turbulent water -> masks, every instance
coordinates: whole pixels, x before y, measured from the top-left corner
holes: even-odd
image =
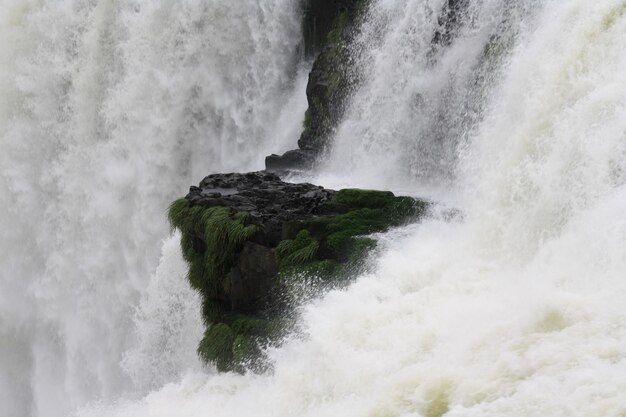
[[[54,1],[0,0],[0,16],[0,270],[0,416],[60,416],[96,399],[113,400],[122,395],[160,386],[196,364],[195,350],[201,326],[196,298],[184,282],[184,266],[171,241],[163,246],[162,264],[158,267],[162,240],[170,234],[164,214],[169,203],[209,172],[262,169],[264,154],[288,149],[301,128],[301,117],[306,108],[305,87],[307,71],[300,67],[300,12],[297,4],[281,1],[250,2],[246,7],[233,7],[231,1]]]
[[[444,0],[373,0],[351,51],[361,76],[327,158],[309,179],[331,186],[375,186],[434,198],[462,213],[452,219],[434,214],[424,222],[382,235],[372,271],[343,291],[334,291],[302,308],[303,337],[294,337],[270,352],[275,372],[265,375],[216,374],[199,366],[193,352],[201,331],[196,297],[187,289],[176,235],[170,237],[164,218],[166,204],[210,171],[260,169],[263,155],[294,146],[304,109],[305,72],[299,59],[299,9],[296,1],[243,2],[239,8],[220,0],[175,2],[76,1],[36,2],[2,0],[0,4],[0,228],[0,414],[8,416],[343,416],[599,416],[626,416],[626,200],[626,4],[621,0],[508,1],[468,0],[448,43],[434,44]]]

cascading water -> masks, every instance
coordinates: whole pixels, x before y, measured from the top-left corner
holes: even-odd
[[[48,19],[57,21],[64,8],[29,14],[20,2],[2,25],[2,31],[21,25],[5,64],[13,78],[0,84],[12,99],[2,109],[2,228],[10,257],[3,253],[1,298],[3,379],[0,393],[8,392],[16,410],[52,416],[59,398],[70,398],[68,409],[99,396],[103,402],[82,407],[78,416],[455,416],[621,416],[626,410],[626,313],[622,307],[626,286],[626,73],[626,5],[623,0],[522,1],[468,0],[448,42],[432,47],[444,0],[373,0],[353,51],[362,75],[328,157],[314,177],[326,185],[372,186],[430,193],[453,203],[463,215],[450,220],[436,218],[383,235],[374,270],[345,290],[332,292],[302,309],[303,338],[294,337],[268,353],[275,365],[272,375],[213,374],[197,368],[193,360],[194,302],[184,286],[175,236],[167,241],[149,288],[144,278],[156,263],[155,240],[163,236],[162,203],[193,178],[214,170],[200,165],[219,144],[201,144],[204,133],[181,133],[140,104],[162,105],[161,117],[172,117],[183,131],[193,125],[190,115],[222,129],[243,124],[241,132],[257,132],[244,111],[227,123],[215,104],[195,107],[198,86],[184,99],[170,81],[180,75],[179,60],[154,53],[154,45],[170,44],[173,52],[185,51],[190,72],[204,61],[192,53],[204,37],[220,18],[198,27],[186,18],[192,11],[149,6],[137,13],[135,4],[85,7],[84,16],[68,8],[75,26],[102,15],[99,37],[82,29],[61,45],[56,32],[38,32]],[[256,34],[288,44],[297,23],[293,9],[285,6],[284,21],[275,12]],[[110,69],[98,79],[100,104],[80,104],[94,95],[81,90],[82,67],[97,70]],[[273,92],[287,90],[280,75],[291,65],[288,52],[277,46],[258,60],[273,59],[278,80]],[[249,104],[253,119],[267,98],[251,103],[234,90],[220,96],[233,110]],[[243,37],[224,37],[230,56],[254,58]],[[163,29],[162,19],[175,12],[188,30]],[[221,18],[234,7],[186,4]],[[136,386],[154,390],[142,399],[132,395],[130,383],[121,383],[126,371]],[[256,17],[260,6],[247,4],[232,21]],[[248,169],[244,161],[226,159],[215,169]],[[36,57],[64,67],[56,80]],[[239,147],[252,157],[266,145],[258,144]],[[35,53],[45,39],[60,50]],[[78,65],[97,57],[99,65]],[[220,94],[206,91],[205,101]],[[246,64],[232,62],[229,71]],[[233,75],[219,67],[215,74]],[[125,338],[136,333],[134,345]],[[189,157],[198,148],[206,153]]]
[[[483,113],[482,109],[490,90],[498,79],[500,63],[504,60],[527,18],[537,7],[537,1],[504,2],[500,1],[431,1],[407,1],[374,2],[362,30],[353,47],[353,56],[362,79],[360,87],[355,93],[345,119],[339,128],[332,151],[320,172],[321,180],[326,182],[343,181],[347,178],[358,178],[362,186],[383,189],[394,189],[424,193],[443,185],[449,186],[454,177],[459,144],[467,140]],[[436,41],[436,34],[448,28],[447,42]],[[451,22],[445,21],[452,18],[449,4],[456,4],[456,18]]]
[[[299,130],[307,99],[302,95],[307,74],[300,61],[300,11],[296,2],[266,1],[235,8],[229,1],[23,1],[3,0],[0,4],[0,225],[0,416],[62,416],[91,400],[109,399],[161,385],[196,363],[195,346],[202,333],[196,297],[184,282],[184,269],[175,238],[163,246],[162,266],[158,270],[160,241],[170,234],[165,217],[167,205],[187,187],[213,171],[262,169],[264,155],[288,146]]]

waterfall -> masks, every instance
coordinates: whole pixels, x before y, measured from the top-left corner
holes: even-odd
[[[306,104],[303,100],[306,74],[298,60],[299,20],[297,2],[270,0],[239,5],[217,0],[176,2],[60,1],[48,4],[6,0],[0,6],[1,61],[0,146],[0,246],[0,403],[9,405],[7,416],[72,414],[82,417],[188,416],[323,417],[621,416],[626,410],[626,280],[626,23],[624,0],[460,0],[458,15],[446,22],[446,0],[371,0],[350,51],[358,78],[331,147],[314,172],[299,176],[324,185],[383,188],[432,198],[460,212],[452,218],[434,213],[427,220],[380,235],[372,269],[345,289],[332,291],[301,307],[301,333],[266,352],[275,367],[269,374],[217,374],[200,366],[192,352],[201,331],[195,296],[185,285],[177,235],[169,235],[163,214],[169,201],[210,171],[261,169],[261,156],[294,146]]]
[[[196,296],[184,283],[184,269],[176,243],[165,240],[159,268],[161,241],[170,235],[165,215],[169,203],[209,172],[262,169],[264,155],[291,146],[290,141],[299,131],[307,102],[301,92],[305,88],[307,72],[300,60],[300,14],[298,2],[266,1],[233,8],[230,1],[198,1],[70,0],[54,2],[7,0],[0,3],[0,190],[0,416],[63,416],[89,401],[111,399],[158,386],[188,368],[198,367],[194,351],[201,332]]]
[[[345,178],[357,178],[361,186],[384,189],[394,189],[422,195],[454,184],[458,147],[468,141],[483,114],[483,107],[500,76],[501,67],[517,38],[537,8],[537,1],[525,0],[514,3],[488,0],[456,2],[460,16],[452,23],[446,22],[447,0],[373,2],[362,29],[353,46],[355,65],[362,81],[354,93],[345,119],[339,127],[332,150],[319,171],[322,181],[347,185]],[[453,25],[446,43],[436,42],[435,36],[447,26]]]

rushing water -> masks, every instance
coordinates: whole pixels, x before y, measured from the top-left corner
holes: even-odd
[[[332,292],[302,309],[302,327],[306,337],[296,337],[268,353],[276,365],[272,375],[215,374],[198,366],[192,351],[200,332],[196,300],[185,284],[176,235],[160,242],[169,235],[162,215],[167,202],[204,174],[218,170],[258,168],[260,156],[294,144],[303,108],[304,77],[297,75],[298,9],[288,1],[245,2],[239,7],[219,1],[165,3],[64,1],[45,3],[3,0],[0,11],[1,50],[0,157],[0,269],[0,401],[7,416],[58,416],[73,410],[82,417],[118,416],[406,416],[626,416],[626,201],[626,3],[622,0],[507,1],[469,0],[449,45],[431,46],[444,0],[374,0],[352,51],[362,76],[327,158],[311,178],[326,185],[377,186],[431,196],[459,209],[463,215],[451,220],[434,215],[423,223],[383,234],[373,270],[345,290]]]
[[[162,240],[170,234],[165,215],[167,204],[210,172],[262,169],[264,154],[288,149],[301,127],[301,117],[306,107],[304,92],[307,72],[299,67],[300,11],[295,3],[269,0],[235,8],[230,1],[161,1],[73,0],[61,1],[1,0],[0,9],[0,257],[0,416],[62,416],[89,401],[114,399],[122,395],[160,386],[190,367],[197,367],[194,351],[201,331],[196,297],[184,283],[184,265],[169,249],[176,243],[165,243],[161,266],[157,268]]]

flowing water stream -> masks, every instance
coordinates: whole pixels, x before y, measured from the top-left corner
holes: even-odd
[[[275,366],[272,374],[218,374],[199,365],[194,350],[202,331],[196,297],[186,286],[177,235],[170,236],[164,214],[167,204],[204,175],[217,171],[261,169],[263,155],[294,147],[306,103],[306,64],[300,61],[299,2],[284,0],[244,1],[237,7],[227,1],[0,1],[0,343],[0,416],[150,416],[331,417],[626,416],[626,401],[626,83],[626,3],[622,0],[467,0],[448,42],[434,44],[445,0],[373,0],[351,50],[360,78],[328,154],[315,172],[299,177],[331,187],[354,186],[383,188],[431,198],[462,213],[453,219],[434,213],[423,222],[383,234],[370,271],[345,290],[334,291],[302,307],[301,332],[268,353]]]

